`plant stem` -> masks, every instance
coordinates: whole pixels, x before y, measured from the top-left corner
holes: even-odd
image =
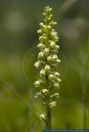
[[[46,123],[46,127],[47,129],[51,129],[51,110],[48,105],[47,103],[46,108],[46,119],[47,117]]]
[[[88,114],[87,111],[88,111],[87,107],[87,103],[86,92],[87,92],[86,89],[87,91],[86,86],[84,82],[85,82],[85,81],[88,68],[89,67],[85,67],[85,68],[82,80],[83,84],[82,82],[82,86],[83,98],[83,103],[84,107],[83,116],[83,129],[87,129],[87,118]],[[88,64],[89,59],[89,55],[87,55],[86,63],[84,64]],[[87,48],[89,51],[89,45],[88,45]],[[89,44],[89,37],[88,38],[88,44]],[[88,50],[87,52],[88,54]]]
[[[84,102],[84,115],[83,119],[84,121],[83,125],[83,129],[87,129],[87,114],[86,109],[87,111],[86,104]]]
[[[86,97],[86,85],[85,87],[83,83],[82,87],[83,89],[83,108],[84,106],[83,113],[83,129],[86,129],[87,127],[87,110]]]

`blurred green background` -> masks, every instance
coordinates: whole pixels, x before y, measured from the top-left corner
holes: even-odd
[[[60,129],[78,129],[89,128],[89,0],[0,0],[0,132],[40,132],[44,128],[44,124],[40,121],[39,116],[43,109],[39,100],[35,99],[34,96],[36,90],[33,85],[33,83],[36,79],[36,72],[34,66],[35,60],[36,62],[37,50],[36,45],[38,44],[38,40],[37,29],[39,28],[39,24],[42,20],[42,14],[44,6],[48,5],[52,7],[55,20],[59,23],[56,27],[56,31],[58,32],[60,38],[59,42],[60,48],[59,56],[61,59],[61,63],[58,67],[58,69],[61,74],[61,78],[62,80],[60,88],[60,97],[57,104],[57,107],[52,110],[52,122],[53,128]]]

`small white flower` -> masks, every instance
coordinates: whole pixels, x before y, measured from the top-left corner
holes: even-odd
[[[45,74],[45,70],[42,69],[40,72],[40,76],[44,76]]]
[[[48,11],[51,12],[52,10],[53,9],[48,7]]]
[[[34,84],[36,88],[40,87],[41,81],[39,80],[34,83]]]
[[[59,57],[57,55],[53,55],[52,58],[54,60],[55,60]]]
[[[53,21],[51,21],[53,22],[50,24],[55,25],[58,23]]]
[[[56,106],[56,101],[52,101],[54,102],[50,102],[49,107],[51,108]]]
[[[56,60],[58,64],[59,63],[62,62],[58,59]]]
[[[45,48],[43,52],[44,52],[45,55],[48,55],[49,51],[49,48]]]
[[[46,6],[44,10],[44,12],[51,12],[52,10],[53,9],[48,6]]]
[[[59,98],[59,93],[54,93],[56,94],[51,95],[50,98]]]
[[[43,28],[47,28],[45,27],[47,26],[42,23],[40,23],[40,26]]]
[[[42,52],[41,51],[38,55],[38,57],[39,59],[44,57],[44,53]]]
[[[41,94],[40,92],[39,92],[37,92],[34,97],[36,98],[42,95]]]
[[[57,72],[53,73],[55,74],[55,76],[59,77],[61,75]]]
[[[55,78],[56,77],[52,74],[50,74],[48,78],[49,78],[49,80],[53,81]]]
[[[56,46],[56,45],[54,41],[51,41],[50,46],[50,48],[55,48]]]
[[[45,45],[41,43],[40,43],[36,46],[41,50],[45,48]]]
[[[42,31],[40,28],[38,31],[37,29],[37,33],[40,33],[38,34],[42,33]]]
[[[51,34],[54,38],[55,37],[57,36],[57,32],[53,31],[52,30]]]
[[[53,86],[58,89],[59,87],[59,83],[54,83],[54,85]]]
[[[59,60],[57,55],[56,54],[52,56],[48,56],[47,59],[49,62],[55,62],[60,63],[62,61]]]
[[[45,120],[46,118],[45,114],[41,114],[40,117],[41,120]]]
[[[43,16],[46,16],[46,14],[47,13],[43,12]]]
[[[42,89],[42,93],[45,95],[48,95],[49,94],[49,90],[45,89]]]
[[[49,25],[47,26],[49,30],[50,29],[53,28]]]
[[[39,60],[38,62],[37,62],[33,65],[37,68],[39,68],[40,64]]]
[[[53,95],[57,98],[59,98],[59,93],[56,93]]]
[[[60,82],[61,82],[61,79],[60,78],[56,78],[57,81]]]
[[[48,65],[46,65],[44,69],[46,71],[44,72],[49,72],[50,70],[50,66]]]
[[[49,55],[47,58],[48,61],[51,61],[52,59],[51,55],[50,57]]]
[[[57,51],[60,47],[59,45],[56,45],[56,46]]]
[[[41,41],[46,40],[46,36],[40,36],[39,39]]]

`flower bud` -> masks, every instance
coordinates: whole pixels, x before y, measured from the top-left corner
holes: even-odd
[[[36,88],[40,87],[41,81],[39,80],[34,83],[34,84]]]
[[[42,52],[41,51],[38,55],[38,57],[39,59],[44,57],[44,53]]]
[[[59,93],[56,93],[53,95],[57,98],[59,98]]]
[[[57,55],[53,55],[52,57],[55,61],[58,57]]]
[[[40,76],[44,76],[45,74],[45,70],[42,69],[40,72]]]
[[[56,43],[57,42],[59,38],[58,37],[56,34],[55,39]]]
[[[45,48],[43,52],[44,52],[45,55],[48,55],[49,51],[49,48]]]
[[[53,81],[55,78],[56,77],[52,74],[50,74],[48,78],[49,78],[49,80]]]
[[[38,32],[37,33],[41,34],[42,32],[42,30],[40,29],[36,31]]]
[[[43,12],[43,16],[46,16],[46,14],[47,13]]]
[[[42,89],[42,93],[45,95],[48,95],[49,94],[49,90],[45,89]]]
[[[54,83],[53,86],[58,89],[59,87],[59,83]]]
[[[56,25],[58,23],[53,21],[51,23],[52,25]]]
[[[52,10],[52,8],[48,8],[48,11],[51,12]]]
[[[57,32],[53,31],[52,30],[51,34],[53,37],[57,37]]]
[[[40,35],[39,40],[42,41],[46,40],[46,36],[41,36]]]
[[[55,93],[49,97],[52,99],[59,98],[59,93]]]
[[[56,46],[57,51],[60,47],[59,45],[56,45]]]
[[[34,66],[38,69],[40,65],[40,62],[39,61],[35,63]]]
[[[41,92],[37,92],[34,97],[37,98],[41,96]]]
[[[50,70],[50,66],[48,65],[46,65],[44,69],[46,71],[44,72],[49,72]]]
[[[49,30],[50,29],[53,28],[49,25],[47,26]]]
[[[41,114],[40,117],[41,120],[46,120],[46,116],[43,114]]]
[[[53,48],[51,49],[55,48],[56,45],[54,41],[51,41],[50,46],[50,48]]]
[[[51,61],[52,59],[51,55],[50,57],[49,55],[47,58],[48,61]]]
[[[45,45],[41,43],[40,43],[36,46],[41,50],[45,48]]]
[[[44,10],[44,12],[46,12],[47,13],[52,11],[52,7],[51,9],[48,5]]]
[[[58,64],[59,63],[62,62],[58,59],[56,60]]]
[[[42,23],[40,23],[40,25],[43,29],[44,28],[46,27],[47,26]]]
[[[55,76],[59,77],[61,75],[57,72],[53,73],[55,74]]]
[[[61,79],[60,78],[56,78],[57,81],[60,82],[61,82]]]
[[[56,101],[52,101],[54,102],[50,102],[49,107],[51,108],[56,106]]]

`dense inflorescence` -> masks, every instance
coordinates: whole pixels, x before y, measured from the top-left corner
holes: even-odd
[[[50,109],[55,106],[56,106],[56,100],[59,96],[59,91],[60,79],[60,75],[58,71],[57,73],[57,66],[59,62],[60,64],[60,59],[58,57],[59,45],[55,44],[57,43],[59,38],[58,37],[57,33],[53,27],[53,26],[57,24],[54,20],[53,22],[52,7],[51,9],[48,5],[47,7],[45,7],[43,14],[43,23],[40,23],[40,28],[37,32],[39,35],[39,44],[37,46],[39,49],[38,60],[34,65],[39,72],[39,78],[34,84],[36,88],[38,88],[39,93],[36,93],[36,97],[40,96],[42,98],[43,102],[44,105],[48,105],[48,106]],[[40,117],[44,120],[46,119],[46,115],[45,114],[41,114]]]

